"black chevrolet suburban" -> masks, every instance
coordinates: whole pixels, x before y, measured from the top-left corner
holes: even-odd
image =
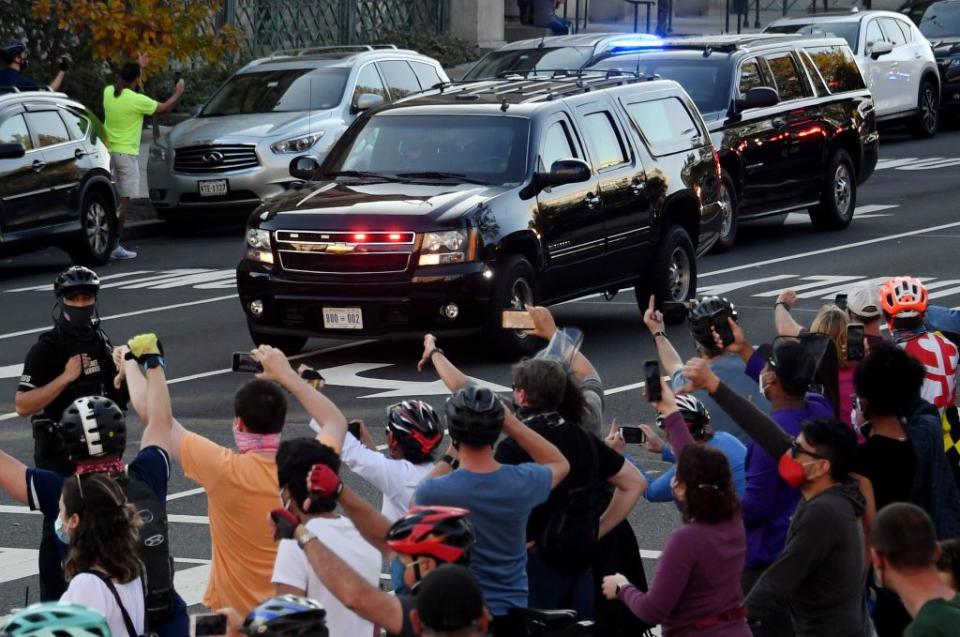
[[[707,130],[694,104],[679,84],[608,73],[555,73],[449,85],[365,112],[343,135],[320,167],[309,157],[293,159],[291,173],[308,183],[261,206],[249,219],[243,258],[236,271],[239,294],[253,340],[291,351],[301,349],[308,336],[381,335],[407,332],[487,330],[496,353],[507,356],[529,352],[536,344],[519,332],[501,329],[501,310],[532,304],[550,304],[592,293],[635,287],[642,306],[650,292],[662,300],[687,300],[696,294],[697,259],[718,237],[721,216],[719,163]]]

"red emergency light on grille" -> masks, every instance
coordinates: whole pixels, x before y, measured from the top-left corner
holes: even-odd
[[[364,233],[354,233],[353,236],[353,240],[359,242],[365,241],[367,239],[367,235]]]
[[[400,241],[402,237],[401,238],[401,234],[397,233],[390,233],[388,237],[389,241]]]

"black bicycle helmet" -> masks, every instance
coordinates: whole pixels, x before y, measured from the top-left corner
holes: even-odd
[[[709,423],[710,418],[709,413],[702,401],[690,394],[679,394],[675,396],[678,410],[683,417],[691,433],[695,437],[703,433],[704,429]],[[663,415],[658,413],[656,419],[656,423],[658,427],[662,428],[664,419]]]
[[[438,413],[428,403],[418,400],[406,400],[390,406],[387,410],[387,429],[392,432],[406,452],[412,451],[419,455],[428,456],[441,442],[443,435],[443,431]]]
[[[411,556],[427,555],[440,562],[466,565],[469,561],[470,551],[476,541],[475,531],[468,519],[469,511],[460,508],[441,506],[414,506],[392,525],[387,534],[385,543],[393,551]]]
[[[91,269],[81,266],[73,266],[58,275],[54,283],[54,290],[57,297],[61,298],[70,293],[85,292],[91,294],[96,295],[100,287],[100,280],[97,274]]]
[[[292,595],[279,595],[266,600],[250,611],[243,624],[243,632],[250,637],[328,637],[329,633],[325,619],[326,611],[320,602],[303,597]]]
[[[720,322],[725,321],[728,317],[737,320],[738,314],[732,302],[725,298],[717,296],[706,296],[699,301],[689,310],[688,319],[691,333],[698,344],[709,352],[719,352],[710,328]]]
[[[27,49],[26,44],[21,41],[10,41],[0,51],[0,57],[2,57],[3,62],[10,65],[18,55],[22,55]]]
[[[494,444],[499,437],[503,427],[504,415],[504,407],[500,400],[491,390],[471,384],[455,392],[446,402],[446,410],[449,432],[453,441],[479,447]]]
[[[61,418],[61,434],[67,456],[72,462],[111,455],[122,455],[126,445],[126,430],[124,414],[116,404],[108,398],[99,396],[88,396],[74,401],[64,412]]]

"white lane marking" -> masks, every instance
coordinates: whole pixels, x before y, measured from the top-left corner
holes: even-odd
[[[201,487],[190,489],[190,490],[168,494],[166,498],[168,502],[174,500],[185,498],[204,493],[206,491]]]
[[[787,274],[783,274],[729,283],[704,286],[698,289],[698,294],[703,295],[723,295],[736,290],[762,283],[794,278],[797,275]]]
[[[4,583],[35,575],[38,571],[38,563],[37,558],[39,551],[35,549],[0,548],[0,583]]]
[[[209,520],[207,516],[188,515],[176,514],[168,514],[168,521],[171,522],[191,524],[209,524]],[[13,514],[41,515],[41,511],[31,511],[27,506],[11,505],[0,505],[0,514],[6,513]]]
[[[230,294],[210,298],[149,308],[111,315],[101,317],[101,322],[116,319],[177,309],[238,298],[238,294]],[[44,332],[52,328],[52,326],[44,326],[46,327],[35,328],[8,333],[4,334],[0,334],[0,340],[7,339],[32,334]]]
[[[803,277],[803,280],[815,281],[810,283],[793,286],[789,288],[797,292],[816,289],[837,284],[844,283],[848,284],[853,281],[864,278],[862,275],[849,276],[839,275],[814,275],[812,276]],[[755,297],[777,297],[781,292],[783,288],[775,290],[762,292],[752,295]]]
[[[330,368],[320,370],[327,385],[371,389],[386,389],[387,391],[361,396],[358,398],[376,398],[416,396],[445,395],[451,393],[442,380],[428,381],[411,381],[362,377],[361,373],[393,366],[393,363],[352,363]],[[509,388],[478,379],[470,379],[481,386],[489,387],[494,392],[509,392]]]
[[[158,290],[169,289],[177,287],[205,285],[230,281],[230,287],[235,287],[236,273],[235,269],[228,269],[226,270],[218,270],[210,272],[204,272],[176,278],[176,279],[146,286],[138,285],[123,286],[119,289],[143,289]]]
[[[22,375],[23,364],[14,364],[12,365],[0,366],[0,379],[13,378],[17,378]]]
[[[184,600],[188,607],[201,603],[204,594],[207,588],[210,577],[210,564],[184,569],[174,571],[174,587],[176,591]]]
[[[902,158],[880,159],[877,163],[875,170],[894,169],[903,166],[909,165],[918,161],[917,158],[911,157],[906,158]]]
[[[152,270],[139,270],[133,271],[101,276],[99,278],[101,282],[105,281],[109,281],[124,277],[135,276],[148,273]],[[53,284],[45,284],[38,286],[31,286],[6,290],[3,292],[11,293],[31,291],[37,291],[41,292],[48,291],[53,291]]]
[[[869,204],[856,207],[854,213],[855,218],[861,219],[866,218],[881,217],[892,216],[889,214],[873,214],[881,211],[899,207],[899,205],[893,204]],[[790,213],[786,216],[785,225],[797,225],[810,223],[810,218],[807,213],[799,212]]]
[[[909,158],[900,158],[882,159],[877,162],[876,170],[893,169],[909,171],[924,170],[931,170],[949,167],[960,164],[960,158],[929,157],[921,159],[911,157]]]
[[[607,396],[628,391],[635,389],[641,389],[645,387],[645,382],[639,382],[608,389],[604,391],[604,395]]]

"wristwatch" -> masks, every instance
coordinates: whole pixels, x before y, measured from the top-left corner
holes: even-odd
[[[304,549],[307,544],[312,541],[317,539],[317,536],[312,532],[306,529],[302,535],[296,540],[301,549]]]
[[[782,305],[788,312],[791,310],[791,307],[786,303],[782,301],[777,301],[774,306],[774,310],[778,306]]]
[[[442,349],[438,348],[434,348],[428,353],[427,357],[432,363],[432,359],[435,354],[440,353],[438,354],[442,354],[444,353]]]
[[[653,333],[653,337],[655,338],[660,337],[667,337],[667,333],[661,330]]]
[[[441,461],[451,466],[454,470],[458,468],[460,464],[459,461],[449,454],[444,454],[441,459]]]

